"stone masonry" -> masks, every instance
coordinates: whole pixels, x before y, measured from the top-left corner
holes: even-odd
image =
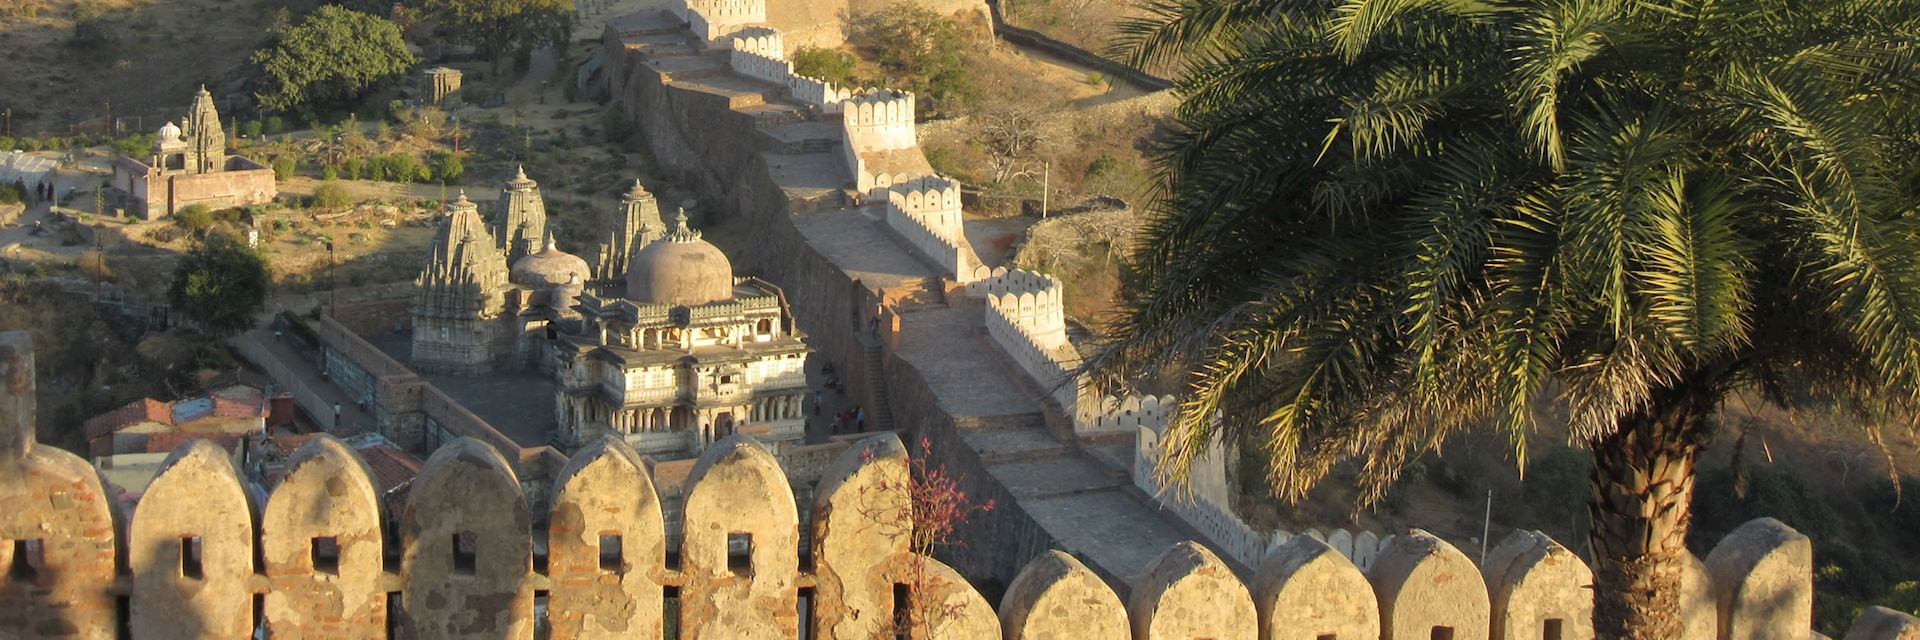
[[[73,453],[35,446],[32,348],[25,333],[0,334],[0,564],[0,638],[105,638],[122,628],[133,638],[237,638],[262,630],[277,638],[378,638],[389,624],[403,637],[530,639],[542,627],[554,638],[661,638],[671,610],[681,639],[797,638],[804,620],[813,638],[840,640],[892,636],[903,607],[935,612],[901,637],[985,640],[1216,638],[1591,638],[1591,576],[1579,559],[1540,533],[1516,532],[1479,568],[1448,543],[1419,531],[1395,536],[1365,574],[1316,537],[1296,536],[1271,557],[1250,589],[1206,548],[1185,541],[1164,552],[1128,589],[1128,599],[1071,555],[1044,552],[1020,572],[995,610],[946,565],[907,549],[897,507],[906,503],[907,452],[891,434],[874,436],[840,454],[814,493],[811,543],[801,549],[792,490],[777,463],[751,438],[737,434],[706,450],[691,475],[680,553],[667,548],[659,504],[646,465],[620,440],[602,440],[577,452],[553,488],[545,561],[535,555],[528,499],[507,462],[485,442],[463,438],[435,452],[413,486],[396,539],[380,531],[369,472],[354,453],[327,435],[303,444],[286,479],[268,495],[256,526],[256,503],[218,447],[199,440],[176,449],[131,518],[116,517],[95,471]],[[1682,594],[1690,638],[1809,638],[1813,595],[1811,541],[1777,521],[1761,518],[1737,529],[1691,572],[1690,581],[1707,587]],[[1863,614],[1848,640],[1912,640],[1920,619],[1876,607]],[[680,595],[677,611],[660,606],[669,591]],[[383,565],[389,547],[401,562]]]

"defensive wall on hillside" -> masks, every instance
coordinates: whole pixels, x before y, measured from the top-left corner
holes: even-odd
[[[291,458],[285,479],[263,498],[249,493],[225,451],[203,440],[175,449],[137,506],[126,513],[106,496],[99,471],[69,452],[35,445],[32,349],[26,333],[0,334],[0,562],[0,635],[17,638],[130,637],[135,639],[241,637],[263,632],[277,638],[662,638],[670,624],[684,640],[801,637],[854,640],[893,635],[895,619],[921,620],[905,637],[968,640],[1261,638],[1508,639],[1593,637],[1591,571],[1567,549],[1538,532],[1513,531],[1478,566],[1447,542],[1418,530],[1392,537],[1364,570],[1314,536],[1295,536],[1244,582],[1203,546],[1175,544],[1129,585],[1112,585],[1068,554],[1046,551],[1024,566],[995,605],[944,564],[907,546],[909,452],[890,434],[868,438],[836,455],[809,504],[806,528],[780,463],[751,439],[737,434],[710,447],[690,471],[676,545],[646,464],[618,439],[597,441],[568,460],[544,496],[530,496],[507,460],[489,444],[463,437],[436,451],[412,486],[396,532],[385,530],[369,470],[351,449],[327,435],[305,443]],[[1761,518],[1737,528],[1702,561],[1689,558],[1679,595],[1686,639],[1808,639],[1813,605],[1811,542],[1780,522]],[[1863,614],[1846,640],[1909,640],[1920,633],[1920,619],[1874,607]]]
[[[1066,377],[1080,358],[1067,342],[1059,281],[1038,273],[980,267],[961,231],[957,182],[933,175],[916,145],[912,94],[887,91],[859,94],[835,103],[798,89],[790,70],[770,63],[782,45],[779,30],[758,27],[740,31],[724,51],[694,43],[676,18],[642,17],[608,23],[603,54],[609,91],[661,162],[708,199],[707,210],[753,221],[755,242],[735,264],[777,279],[786,290],[809,292],[792,298],[797,319],[813,339],[816,352],[839,364],[862,403],[902,418],[906,429],[940,434],[940,456],[977,482],[972,489],[982,498],[1013,497],[988,478],[986,461],[963,452],[955,416],[925,384],[925,378],[892,350],[902,323],[918,308],[980,309],[986,335],[1047,399],[1039,415],[1059,414],[1069,440],[1087,436],[1130,445],[1142,424],[1163,424],[1174,403],[1166,398],[1111,398],[1094,395],[1081,380]],[[789,217],[824,212],[837,216],[856,215],[874,210],[885,227],[924,258],[936,275],[921,278],[903,270],[867,275],[847,269],[812,243],[837,239],[807,236]],[[1014,508],[1001,510],[977,528],[1009,536],[1014,543],[965,549],[951,558],[969,576],[1005,581],[1037,552],[1055,545],[1044,529]],[[1171,508],[1180,495],[1144,496],[1172,517],[1188,521],[1195,510]],[[768,132],[797,123],[817,138],[801,145]],[[1189,522],[1198,531],[1224,530],[1217,519]],[[901,174],[867,170],[882,165],[903,168]],[[836,176],[831,161],[837,155],[844,165]],[[1235,557],[1244,569],[1254,564]]]

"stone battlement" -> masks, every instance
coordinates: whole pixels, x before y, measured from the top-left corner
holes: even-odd
[[[889,434],[864,440],[837,456],[814,494],[811,541],[802,549],[792,488],[772,456],[742,435],[710,447],[689,475],[678,550],[670,549],[660,502],[644,460],[617,440],[600,440],[572,457],[553,487],[545,556],[535,556],[533,517],[513,471],[492,447],[461,438],[433,454],[410,492],[397,536],[381,527],[380,505],[364,461],[332,437],[315,438],[294,454],[287,477],[260,503],[250,496],[224,452],[204,441],[177,449],[123,527],[118,525],[94,470],[72,454],[13,442],[0,472],[0,563],[12,568],[0,589],[0,633],[23,638],[108,636],[124,626],[137,638],[242,637],[258,622],[277,637],[366,638],[401,629],[411,638],[531,638],[542,625],[556,638],[616,637],[659,638],[670,614],[682,638],[796,638],[805,623],[815,638],[863,639],[886,633],[900,608],[928,602],[944,639],[1138,638],[1471,638],[1592,637],[1592,574],[1575,554],[1538,532],[1514,531],[1478,566],[1449,543],[1418,529],[1383,541],[1364,571],[1333,545],[1314,536],[1298,535],[1279,546],[1245,582],[1207,548],[1185,541],[1166,551],[1130,584],[1110,585],[1069,554],[1048,551],[1026,566],[995,608],[943,562],[912,553],[893,515],[906,512],[907,451]],[[1807,637],[1812,610],[1810,541],[1777,521],[1761,519],[1740,527],[1687,573],[1682,603],[1689,638]],[[1906,638],[1920,625],[1912,617],[1877,608],[1863,617],[1853,638]],[[677,610],[659,605],[677,593]]]
[[[980,262],[964,232],[959,183],[941,176],[926,176],[894,185],[886,190],[886,220],[889,227],[940,266],[946,275],[961,283],[969,282],[976,272]]]
[[[913,149],[917,147],[915,124],[915,96],[909,91],[881,90],[852,96],[842,104],[843,126],[849,147],[856,153],[869,153]]]
[[[706,43],[726,44],[730,42],[727,37],[749,26],[760,25],[767,21],[765,0],[673,0],[668,7],[679,20],[687,22],[691,31]]]
[[[937,235],[957,239],[964,238],[961,198],[961,185],[956,181],[938,175],[922,177],[893,185],[888,195],[888,204],[891,209],[897,209],[905,215],[920,221]],[[972,270],[959,275],[960,280],[972,275]]]
[[[734,34],[730,40],[732,51],[757,54],[763,57],[778,60],[785,60],[784,35],[779,31],[769,27],[750,27]]]

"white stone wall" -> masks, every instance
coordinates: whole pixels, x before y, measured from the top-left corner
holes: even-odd
[[[752,27],[736,33],[731,37],[730,66],[737,73],[779,85],[788,86],[792,77],[791,63],[785,58],[783,37],[779,31],[766,27]]]
[[[938,264],[948,276],[959,282],[971,282],[980,262],[964,234],[959,183],[939,176],[927,176],[896,185],[886,191],[886,219],[889,227]]]
[[[740,31],[745,27],[760,25],[766,22],[766,0],[673,0],[669,6],[676,16],[688,22],[691,31],[709,43],[727,44],[729,40],[725,37]]]
[[[856,153],[868,153],[912,149],[917,146],[915,127],[915,96],[911,92],[883,90],[852,97],[843,105],[843,128],[848,146]]]

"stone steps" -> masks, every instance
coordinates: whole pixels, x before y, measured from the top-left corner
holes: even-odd
[[[871,430],[890,430],[894,428],[887,388],[884,364],[885,350],[879,343],[863,336],[861,340],[866,352],[869,388],[872,402],[867,416]]]

